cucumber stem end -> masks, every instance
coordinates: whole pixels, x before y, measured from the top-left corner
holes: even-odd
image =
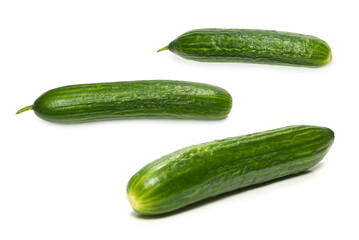
[[[158,52],[159,52],[163,51],[168,50],[168,46],[166,46],[162,48],[157,51]]]
[[[23,108],[22,108],[16,112],[16,114],[20,114],[21,113],[29,110],[33,110],[33,105],[29,105],[31,106],[27,106]]]

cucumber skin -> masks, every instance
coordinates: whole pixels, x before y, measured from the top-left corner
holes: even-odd
[[[140,81],[135,81],[73,85],[57,88],[49,91],[43,94],[37,99],[33,105],[33,109],[38,116],[43,119],[48,121],[60,123],[74,123],[116,119],[135,118],[166,118],[189,119],[219,119],[224,118],[229,114],[232,104],[232,99],[229,93],[223,89],[209,84],[180,81],[166,80],[144,80]]]
[[[332,130],[323,127],[309,126],[291,126],[268,131],[204,143],[184,148],[165,156],[147,165],[135,174],[129,181],[127,188],[128,200],[135,211],[144,215],[157,215],[178,209],[195,202],[244,187],[265,182],[274,179],[301,172],[315,165],[323,158],[330,148],[334,140],[334,134]]]
[[[314,67],[320,67],[328,63],[331,59],[331,50],[328,44],[324,41],[316,37],[312,36],[293,33],[268,30],[240,29],[216,29],[198,29],[187,32],[177,38],[168,45],[168,49],[174,53],[184,58],[197,61],[206,62],[241,62],[284,65]]]

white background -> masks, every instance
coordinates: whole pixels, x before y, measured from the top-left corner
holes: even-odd
[[[0,154],[0,240],[37,239],[195,239],[358,239],[358,185],[359,181],[358,136],[358,54],[358,15],[354,0],[330,1],[319,0],[283,1],[198,0],[186,1],[94,1],[86,0],[39,1],[2,0],[0,6],[1,147]],[[305,174],[226,196],[168,216],[159,218],[143,218],[133,212],[126,199],[126,186],[130,177],[147,163],[161,156],[183,147],[211,140],[257,132],[295,124],[307,124],[330,127],[337,136],[332,148],[321,163]],[[144,79],[167,79],[203,82],[223,87],[233,95],[233,110],[227,119],[218,121],[164,120],[125,120],[69,125],[52,124],[41,120],[31,111],[15,116],[17,110],[32,103],[41,94],[50,89],[71,84],[139,80]],[[168,51],[155,53],[185,31],[205,27],[272,29],[314,35],[327,41],[332,48],[333,58],[329,65],[317,69],[237,63],[202,63],[185,60]]]

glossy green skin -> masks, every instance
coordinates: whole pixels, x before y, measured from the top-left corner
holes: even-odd
[[[334,132],[327,128],[312,126],[290,126],[274,130],[209,142],[185,148],[160,158],[144,167],[131,178],[127,187],[127,195],[130,203],[134,210],[145,215],[156,215],[172,211],[201,200],[244,187],[265,182],[274,179],[301,172],[317,164],[326,155],[334,140]]]
[[[198,29],[186,33],[180,36],[168,45],[168,49],[178,55],[187,59],[205,62],[242,62],[272,64],[314,67],[319,67],[328,63],[331,58],[331,50],[328,44],[324,41],[316,37],[294,33],[265,30],[237,29]]]
[[[75,85],[62,87],[51,90],[41,95],[34,103],[33,109],[38,116],[43,119],[51,122],[68,123],[87,122],[92,121],[131,118],[169,118],[192,119],[219,119],[224,118],[229,114],[232,104],[232,100],[230,94],[222,88],[206,84],[181,81],[159,80],[145,80],[141,81],[135,81],[104,83]]]

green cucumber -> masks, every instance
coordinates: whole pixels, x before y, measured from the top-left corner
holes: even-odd
[[[328,44],[324,41],[316,37],[312,36],[293,33],[268,30],[238,29],[197,29],[185,33],[174,40],[167,46],[157,51],[169,50],[178,55],[186,59],[204,62],[242,62],[298,66],[315,67],[319,67],[328,63],[331,59],[331,50]]]
[[[160,80],[143,80],[141,81],[130,81],[106,83],[72,85],[53,89],[43,94],[35,101],[33,105],[20,109],[16,114],[32,109],[41,118],[48,121],[62,123],[71,123],[130,118],[165,118],[188,119],[219,119],[224,118],[229,114],[232,104],[232,99],[229,93],[223,89],[212,85],[200,83],[182,81]]]
[[[328,152],[334,140],[334,132],[328,128],[312,126],[290,126],[273,130],[204,143],[184,148],[163,157],[145,166],[130,179],[127,188],[127,197],[132,207],[135,211],[144,215],[156,215],[176,210],[192,203],[224,193],[248,186],[265,182],[274,179],[304,171],[316,165]]]

